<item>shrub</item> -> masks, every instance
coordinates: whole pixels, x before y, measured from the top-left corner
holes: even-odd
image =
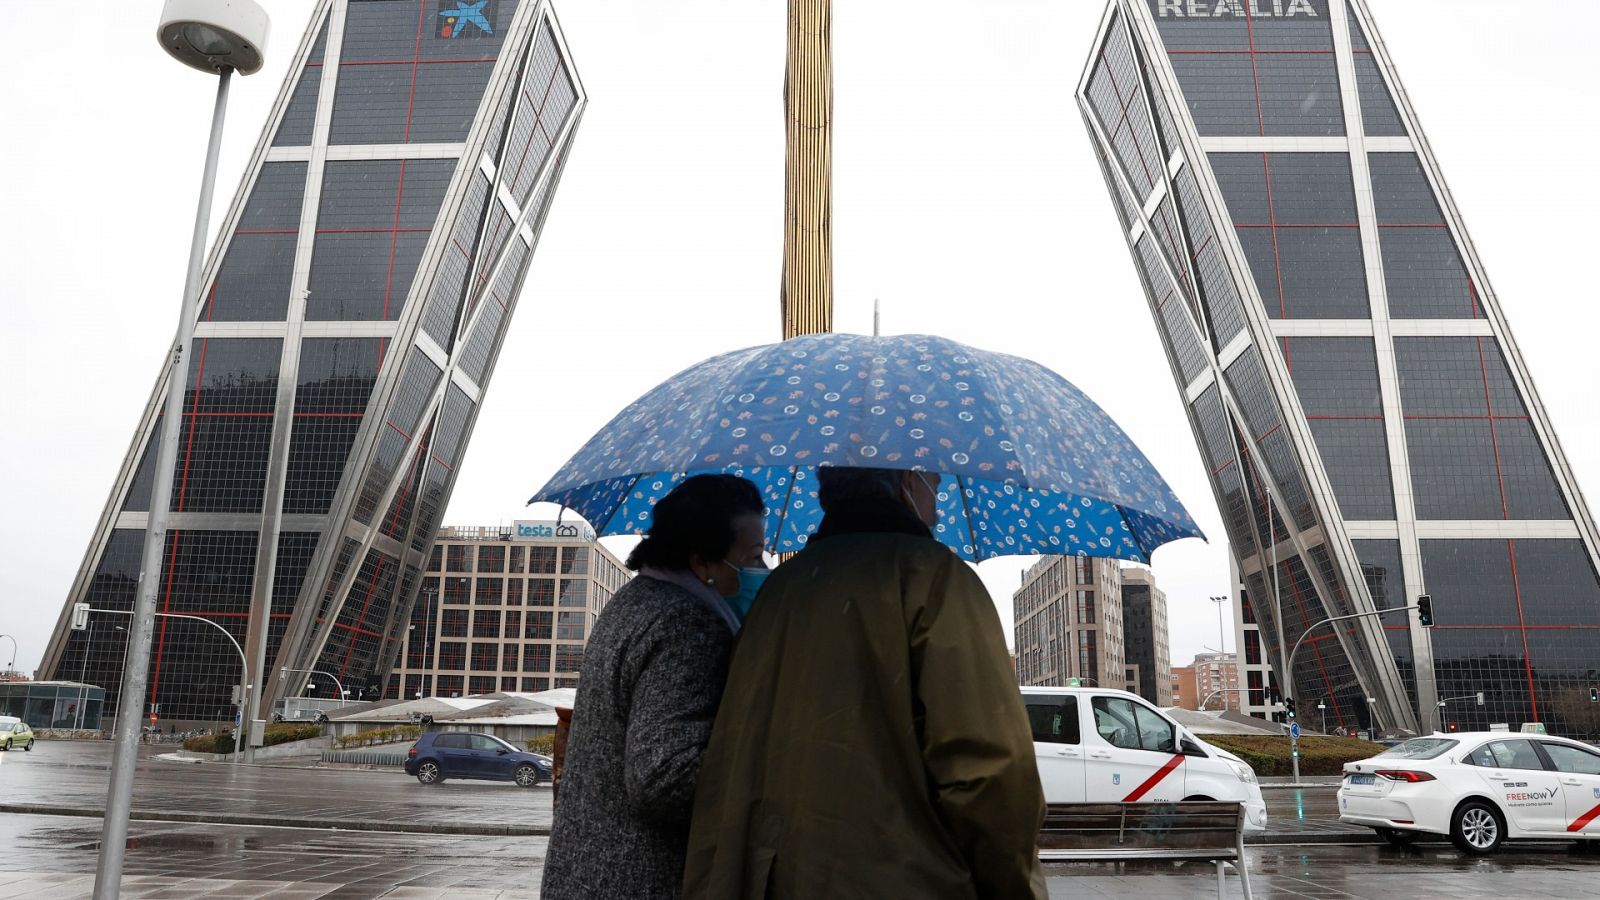
[[[554,734],[546,734],[527,739],[524,743],[527,751],[553,757],[555,740]]]
[[[1342,775],[1344,763],[1368,758],[1382,751],[1384,746],[1353,738],[1306,736],[1299,740],[1301,775],[1323,776]],[[1292,774],[1289,737],[1285,736],[1257,735],[1202,735],[1206,742],[1235,754],[1252,767],[1258,776],[1286,776]]]
[[[338,748],[345,749],[400,742],[414,741],[421,733],[420,725],[401,725],[393,727],[375,729],[342,736],[335,738],[335,743]]]
[[[304,724],[283,723],[268,725],[263,734],[263,746],[268,747],[291,742],[315,738],[321,734],[320,726]],[[220,754],[230,754],[234,752],[234,735],[230,733],[202,735],[187,739],[182,745],[184,750],[194,752]]]

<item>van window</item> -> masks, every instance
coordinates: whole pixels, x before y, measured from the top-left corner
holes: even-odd
[[[1081,743],[1077,696],[1024,695],[1034,742],[1067,744],[1076,745]]]
[[[1125,749],[1137,749],[1158,752],[1176,752],[1176,734],[1172,724],[1149,708],[1125,698],[1096,696],[1092,700],[1096,730],[1101,737],[1113,746]]]
[[[1600,775],[1600,756],[1592,752],[1567,745],[1550,742],[1542,742],[1542,746],[1553,762],[1558,771],[1568,773],[1590,775]]]
[[[467,735],[463,733],[447,733],[440,734],[435,738],[434,746],[438,748],[457,749],[466,749],[468,745]]]

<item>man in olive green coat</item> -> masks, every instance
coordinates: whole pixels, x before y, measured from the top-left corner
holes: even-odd
[[[1026,716],[992,600],[972,569],[929,535],[936,516],[936,479],[926,473],[865,469],[819,469],[824,522],[805,550],[782,565],[766,582],[743,628],[698,781],[685,877],[685,897],[694,900],[762,898],[1046,898],[1036,846],[1045,808]]]

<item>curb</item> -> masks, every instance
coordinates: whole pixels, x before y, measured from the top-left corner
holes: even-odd
[[[1263,790],[1287,790],[1311,788],[1324,789],[1338,789],[1343,782],[1331,781],[1304,781],[1297,785],[1292,783],[1264,783],[1258,782],[1258,786]]]
[[[540,825],[472,825],[449,823],[384,822],[367,820],[347,820],[306,817],[281,817],[234,813],[212,813],[142,810],[135,809],[130,814],[130,820],[199,824],[245,825],[335,830],[430,834],[492,836],[549,836],[551,827]],[[44,804],[0,803],[0,813],[98,818],[104,818],[104,809],[89,807],[67,807]]]

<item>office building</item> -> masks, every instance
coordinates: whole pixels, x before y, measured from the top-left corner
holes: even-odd
[[[1487,704],[1451,714],[1461,728],[1537,723],[1574,736],[1600,736],[1573,711],[1600,671],[1600,541],[1507,322],[1364,0],[1113,0],[1106,9],[1077,96],[1213,486],[1264,656],[1291,696],[1326,699],[1328,728],[1437,729],[1439,700],[1485,691]],[[1523,150],[1508,157],[1507,177],[1536,156],[1542,134],[1500,136]],[[1433,597],[1436,627],[1424,628],[1409,607],[1424,593]],[[1327,617],[1396,610],[1320,627]]]
[[[1123,625],[1125,666],[1129,672],[1126,689],[1158,705],[1168,705],[1171,694],[1171,670],[1166,594],[1158,588],[1150,569],[1125,564],[1121,569],[1121,605]]]
[[[584,650],[595,620],[616,591],[632,576],[582,523],[518,522],[509,527],[446,527],[439,532],[423,575],[417,603],[413,606],[394,668],[388,675],[383,696],[394,700],[435,696],[449,698],[505,692],[537,692],[576,686]]]
[[[1014,643],[1019,684],[1067,686],[1073,678],[1086,685],[1122,688],[1126,681],[1120,567],[1115,559],[1070,556],[1047,556],[1023,573],[1021,585],[1014,595]]]
[[[329,671],[357,695],[380,691],[399,648],[429,553],[586,100],[550,6],[545,0],[498,0],[452,7],[437,0],[320,0],[312,14],[205,267],[190,360],[158,610],[199,616],[221,625],[244,647],[245,663],[231,644],[204,623],[157,619],[146,704],[166,722],[210,722],[238,684],[253,685],[252,718],[266,719],[300,672]],[[166,381],[155,383],[43,659],[44,677],[78,677],[106,687],[113,708],[119,699],[122,641],[107,627],[90,634],[69,628],[73,604],[131,611],[139,574]]]

